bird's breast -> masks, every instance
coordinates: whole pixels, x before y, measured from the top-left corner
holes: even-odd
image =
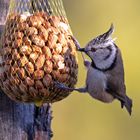
[[[89,68],[89,72],[88,70],[86,85],[87,83],[88,92],[92,97],[103,102],[109,103],[113,101],[114,99],[112,95],[107,93],[106,90],[107,77],[104,73],[93,68]]]
[[[106,85],[107,77],[103,72],[95,69],[91,67],[90,67],[87,74],[87,81],[88,89],[90,93],[94,92],[95,94],[103,91],[106,89]]]

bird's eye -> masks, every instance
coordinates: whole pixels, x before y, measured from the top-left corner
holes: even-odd
[[[91,48],[91,51],[94,52],[97,50],[95,48]]]

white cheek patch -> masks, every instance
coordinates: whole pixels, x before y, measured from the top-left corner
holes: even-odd
[[[117,49],[112,42],[105,44],[105,46],[111,46],[111,50],[109,55],[107,59],[103,60],[105,59],[101,60],[100,58],[103,58],[98,55],[102,55],[103,54],[96,55],[94,58],[94,62],[97,68],[102,69],[107,69],[111,67],[111,66],[114,62],[116,57]]]

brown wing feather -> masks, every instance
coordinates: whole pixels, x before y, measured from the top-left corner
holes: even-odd
[[[114,68],[109,71],[106,71],[108,81],[107,79],[107,82],[111,91],[121,96],[125,96],[126,92],[124,77],[124,72],[123,63],[120,50],[118,48],[117,58],[116,63]]]
[[[106,72],[108,76],[107,81],[107,89],[106,91],[110,94],[111,94],[121,102],[121,103],[122,109],[124,105],[131,116],[132,108],[132,101],[126,94],[126,90],[124,78],[124,74],[123,61],[122,59],[120,50],[118,48],[117,61],[116,59],[116,64],[114,68],[108,72]]]

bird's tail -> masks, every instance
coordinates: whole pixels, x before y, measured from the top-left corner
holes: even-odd
[[[127,95],[125,98],[125,102],[123,102],[122,107],[122,109],[124,105],[125,107],[130,115],[131,115],[132,111],[132,99],[130,99]]]

